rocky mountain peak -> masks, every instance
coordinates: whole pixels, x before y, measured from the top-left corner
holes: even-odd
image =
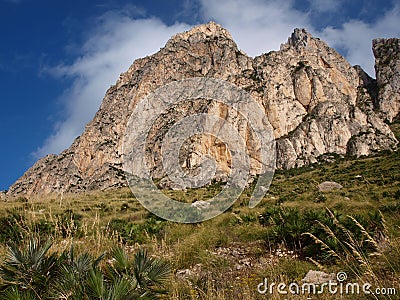
[[[302,28],[295,28],[293,32],[286,43],[282,45],[281,46],[281,50],[283,50],[289,48],[293,48],[297,50],[308,49],[314,49],[321,48],[322,44],[326,47],[325,43],[324,43],[317,38],[314,38],[306,29]]]
[[[392,99],[398,99],[400,85],[398,56],[400,52],[391,46],[394,42],[375,42],[374,46],[377,58],[377,82],[370,78],[359,68],[354,68],[343,57],[321,40],[313,37],[304,29],[296,29],[279,51],[274,51],[252,58],[239,50],[228,31],[213,21],[174,36],[157,53],[135,61],[132,65],[107,92],[99,110],[80,137],[67,149],[58,155],[50,155],[40,160],[9,188],[7,196],[45,194],[105,189],[127,186],[122,167],[122,147],[127,121],[140,100],[158,88],[183,79],[198,77],[210,77],[224,80],[248,92],[260,104],[273,128],[277,146],[277,167],[283,169],[294,168],[317,162],[319,158],[331,153],[338,155],[370,155],[382,150],[394,150],[398,142],[383,118],[394,115],[398,108]],[[147,146],[149,150],[147,159],[151,168],[151,175],[164,183],[165,175],[160,157],[162,141],[169,127],[191,114],[206,113],[227,120],[238,130],[246,144],[252,165],[251,174],[258,174],[257,145],[250,128],[243,121],[236,110],[207,99],[199,99],[199,101],[186,102],[178,107],[172,107],[155,122]],[[201,163],[200,158],[205,155],[213,156],[221,179],[231,170],[230,156],[225,144],[218,139],[205,135],[189,141],[178,157],[183,169],[196,169]],[[388,43],[393,50],[389,56],[379,45]],[[375,104],[377,89],[379,92],[379,113]]]
[[[296,28],[289,38],[288,40],[288,44],[295,47],[306,47],[308,43],[312,38],[311,34],[310,34],[303,28]]]
[[[373,49],[374,54],[379,58],[379,57],[398,54],[400,50],[400,39],[396,38],[377,38],[372,41]]]
[[[183,41],[188,42],[191,44],[194,44],[199,42],[203,42],[215,39],[225,39],[233,41],[233,39],[230,33],[220,25],[212,21],[208,23],[196,26],[189,30],[185,32],[179,33],[175,35],[167,42],[166,46],[167,48],[170,46]]]

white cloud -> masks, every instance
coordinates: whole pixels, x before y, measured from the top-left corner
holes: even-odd
[[[312,27],[309,21],[307,14],[293,8],[292,1],[284,0],[278,1],[246,0],[228,0],[224,1],[206,0],[201,0],[203,15],[204,19],[211,19],[216,21],[229,30],[240,48],[246,52],[249,56],[255,56],[273,50],[278,50],[281,43],[285,42],[296,27],[305,27],[312,32]]]
[[[203,15],[204,19],[213,19],[229,29],[241,49],[252,57],[271,50],[277,50],[279,46],[291,33],[295,27],[303,27],[312,33],[326,41],[332,47],[342,51],[351,64],[361,65],[370,75],[374,77],[374,59],[372,51],[372,39],[379,37],[395,37],[400,35],[400,4],[396,5],[375,21],[370,23],[355,19],[349,21],[335,28],[331,27],[315,29],[312,25],[312,15],[295,9],[291,0],[274,1],[270,0],[265,1],[259,0],[229,0],[225,1],[205,0],[200,0],[202,4]],[[318,12],[328,12],[340,14],[340,10],[345,3],[341,0],[308,0],[310,4],[310,10]]]
[[[332,47],[344,50],[346,53],[346,57],[351,64],[357,64],[362,66],[364,70],[372,76],[375,74],[374,67],[374,59],[372,51],[372,39],[379,37],[396,37],[400,36],[400,28],[399,24],[400,16],[400,5],[395,5],[392,9],[372,23],[368,23],[358,20],[352,20],[343,24],[339,28],[328,27],[321,31],[320,36]]]
[[[126,71],[134,59],[152,54],[159,50],[171,36],[178,32],[189,29],[188,25],[177,23],[169,27],[157,18],[140,19],[134,19],[115,13],[111,13],[99,18],[99,24],[91,34],[91,36],[82,47],[82,55],[69,65],[62,64],[45,70],[60,78],[73,78],[73,84],[64,94],[61,99],[65,106],[64,120],[56,124],[54,132],[34,154],[38,158],[50,153],[58,153],[68,147],[76,137],[82,133],[85,125],[95,114],[108,87],[115,82],[121,72]]]

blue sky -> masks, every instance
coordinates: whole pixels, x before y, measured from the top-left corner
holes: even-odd
[[[171,35],[189,28],[194,25],[214,20],[229,30],[240,48],[252,56],[278,49],[295,27],[305,27],[313,34],[323,39],[345,56],[353,64],[359,64],[374,77],[371,43],[373,37],[400,37],[400,1],[344,0],[308,0],[304,1],[286,0],[277,1],[265,0],[225,0],[121,1],[0,0],[0,72],[1,106],[0,132],[2,140],[0,151],[0,190],[6,189],[39,158],[49,153],[58,153],[69,146],[80,133],[96,112],[108,87],[115,83],[120,73],[124,72],[136,58],[152,54],[162,47]]]

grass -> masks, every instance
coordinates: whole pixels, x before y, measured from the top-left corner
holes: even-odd
[[[54,237],[52,251],[60,253],[74,245],[77,252],[87,252],[96,257],[118,244],[130,254],[144,247],[154,256],[168,259],[176,274],[169,284],[169,294],[165,299],[266,299],[266,295],[260,295],[257,291],[257,284],[265,278],[278,282],[299,282],[310,269],[322,269],[328,272],[346,271],[350,279],[360,282],[370,282],[376,286],[399,288],[400,262],[400,159],[398,151],[392,153],[384,152],[372,157],[354,158],[350,157],[342,158],[333,163],[317,164],[295,170],[277,171],[268,193],[256,208],[251,209],[247,207],[251,194],[251,188],[245,190],[235,204],[226,212],[215,218],[199,224],[177,224],[161,220],[144,209],[127,188],[82,194],[41,197],[28,200],[21,197],[15,201],[3,202],[0,209],[0,255],[4,257],[7,242],[27,239],[32,232]],[[216,184],[204,188],[185,191],[165,191],[171,198],[190,203],[197,200],[206,200],[220,191],[221,186]],[[316,186],[323,181],[335,181],[343,185],[342,189],[321,193]],[[337,299],[329,294],[323,294],[316,299]],[[399,138],[399,124],[393,124],[392,129]],[[317,239],[326,244],[328,248],[315,245]],[[179,277],[177,271],[186,269],[188,274]],[[369,297],[373,299],[397,299],[392,296],[382,297]],[[337,254],[336,260],[328,255],[330,250]],[[305,233],[311,233],[316,239],[307,238]],[[271,299],[281,299],[275,293]]]

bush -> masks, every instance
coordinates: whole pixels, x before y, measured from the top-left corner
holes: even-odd
[[[25,224],[25,218],[16,211],[7,211],[8,215],[4,216],[5,217],[0,217],[0,243],[6,243],[12,241],[17,242],[21,241],[25,236],[28,228]]]
[[[51,236],[55,234],[55,228],[56,230],[55,224],[49,221],[44,219],[40,219],[40,220],[33,224],[31,230],[31,231],[35,233],[39,236],[43,237],[47,236]]]
[[[113,219],[109,222],[108,228],[111,233],[118,233],[118,234],[124,243],[143,243],[147,241],[149,236],[153,236],[158,234],[162,231],[165,226],[166,222],[157,218],[151,216],[143,223],[138,223],[128,222],[122,219]]]
[[[160,295],[165,293],[164,287],[171,271],[169,264],[165,261],[159,259],[151,258],[145,250],[139,250],[131,260],[121,248],[116,248],[111,251],[111,258],[102,269],[99,263],[106,255],[102,255],[95,259],[85,252],[76,257],[73,248],[60,254],[48,254],[52,244],[50,239],[43,243],[35,238],[31,238],[28,243],[19,248],[16,244],[9,245],[4,263],[0,268],[0,299],[115,299],[155,299]]]
[[[385,234],[385,224],[382,215],[378,212],[371,212],[366,216],[362,216],[358,215],[345,217],[338,213],[327,210],[302,210],[295,208],[287,208],[274,206],[266,209],[259,217],[259,222],[263,225],[269,227],[272,239],[276,246],[283,244],[285,248],[296,251],[299,255],[332,262],[335,258],[333,253],[343,251],[344,245],[351,243],[357,243],[358,250],[363,256],[376,251],[375,246],[368,242],[364,235],[373,236],[384,238]],[[269,242],[271,242],[271,236],[269,236]],[[331,251],[325,251],[328,247]]]
[[[259,216],[260,224],[271,227],[273,238],[276,244],[283,244],[287,249],[299,251],[299,253],[304,251],[306,247],[310,245],[310,239],[304,236],[304,233],[309,232],[316,232],[316,220],[322,220],[324,217],[324,212],[320,210],[315,211],[309,210],[301,212],[298,208],[293,208],[271,207],[272,208],[267,208],[265,212]]]

